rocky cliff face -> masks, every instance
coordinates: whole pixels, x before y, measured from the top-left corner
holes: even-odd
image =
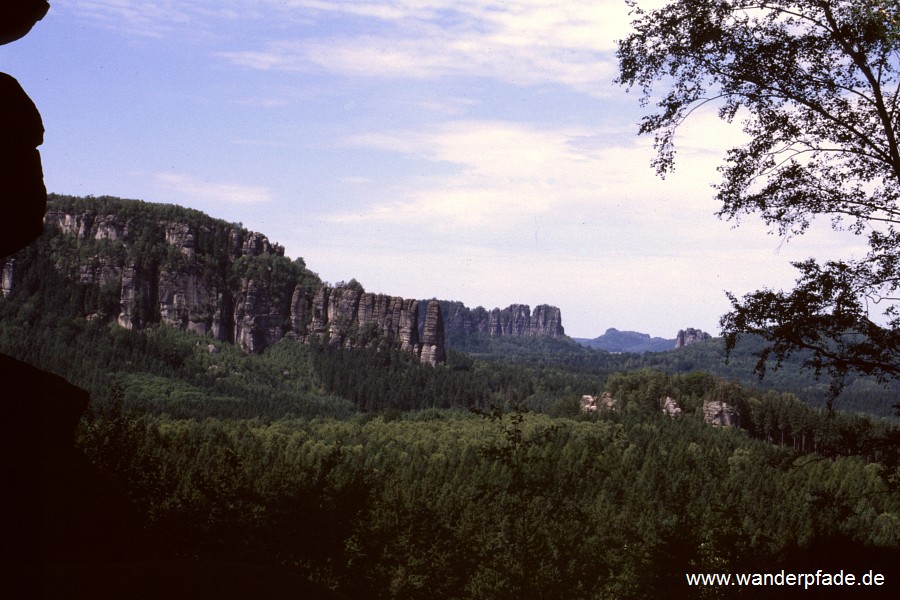
[[[711,335],[698,329],[690,328],[683,330],[679,330],[676,338],[675,349],[682,348],[695,343],[711,339]]]
[[[439,301],[445,320],[445,332],[448,343],[452,345],[472,336],[500,337],[505,336],[531,336],[544,335],[556,337],[565,335],[561,320],[561,313],[559,308],[547,305],[539,305],[532,311],[528,305],[514,304],[504,309],[496,308],[489,311],[481,306],[471,309],[460,302]]]
[[[357,347],[386,340],[434,365],[445,361],[443,321],[439,303],[427,308],[420,339],[419,301],[365,292],[358,286],[328,287],[299,260],[284,258],[284,249],[264,236],[187,209],[112,199],[77,199],[52,197],[45,220],[46,235],[56,239],[50,246],[67,250],[52,253],[55,267],[78,283],[100,287],[113,301],[95,311],[129,329],[139,329],[155,323],[163,323],[236,344],[248,352],[259,352],[285,337],[307,342],[319,337],[334,346]],[[13,293],[18,270],[14,257],[0,264],[0,291],[5,297]]]
[[[442,316],[441,308],[439,302],[432,300],[427,305],[423,330],[423,345],[421,353],[421,361],[433,364],[439,364],[446,361],[445,345],[445,328]]]
[[[419,332],[419,301],[410,299],[361,291],[349,286],[330,287],[322,286],[312,296],[296,290],[291,301],[292,334],[302,340],[318,336],[333,346],[346,347],[362,347],[377,339],[383,340],[418,356],[423,363],[441,364],[447,361],[443,341],[443,323],[438,304],[429,302],[421,342]]]
[[[708,400],[703,403],[702,409],[705,422],[713,426],[720,427],[740,427],[740,415],[738,409],[722,401],[712,401]]]

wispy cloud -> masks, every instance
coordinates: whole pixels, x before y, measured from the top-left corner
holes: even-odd
[[[624,0],[554,2],[539,0],[515,2],[490,1],[416,0],[262,0],[250,3],[236,0],[58,0],[53,6],[97,26],[143,37],[160,38],[169,36],[222,37],[222,22],[241,23],[240,30],[253,30],[250,45],[242,49],[221,49],[216,55],[238,66],[264,70],[327,72],[344,76],[425,80],[463,76],[488,77],[518,85],[560,84],[581,92],[602,97],[615,73],[612,54],[616,39],[627,31],[628,13]],[[232,46],[241,42],[225,37]]]
[[[236,65],[263,70],[320,71],[355,77],[427,80],[454,77],[487,77],[518,85],[560,84],[584,93],[604,96],[615,73],[612,54],[616,38],[623,36],[628,22],[627,8],[623,2],[608,0],[604,2],[577,1],[565,3],[536,0],[524,2],[453,2],[449,0],[372,2],[309,1],[295,0],[287,5],[325,24],[341,19],[362,20],[365,25],[341,27],[341,35],[322,35],[311,29],[292,39],[268,40],[254,48],[218,53]]]
[[[179,202],[183,202],[189,199],[211,204],[223,203],[228,204],[253,204],[267,202],[273,199],[273,194],[269,188],[261,186],[251,186],[229,182],[209,182],[189,175],[168,173],[159,173],[155,175],[156,181],[176,196]]]
[[[328,215],[331,221],[358,231],[416,232],[449,249],[463,245],[509,249],[514,252],[552,253],[572,258],[599,248],[608,255],[629,252],[633,255],[660,253],[666,241],[651,236],[688,219],[709,220],[714,209],[707,177],[674,176],[674,181],[660,182],[649,167],[651,152],[645,143],[603,145],[588,127],[546,127],[511,122],[462,120],[448,122],[417,131],[357,135],[344,141],[354,147],[376,150],[443,166],[434,174],[407,179],[387,189],[370,188],[368,204]],[[679,243],[678,249],[696,248],[704,236],[695,233],[689,243]]]
[[[237,104],[262,108],[279,108],[289,106],[290,102],[287,98],[270,96],[266,97],[258,96],[260,97],[249,97],[241,98],[236,100]]]
[[[183,35],[186,31],[197,37],[208,36],[217,24],[225,20],[258,18],[263,15],[248,3],[243,3],[237,0],[54,0],[51,15],[58,11],[68,13],[102,28],[116,30],[147,38],[160,38],[175,34]]]

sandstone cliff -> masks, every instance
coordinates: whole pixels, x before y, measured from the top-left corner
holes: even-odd
[[[683,330],[679,330],[676,338],[675,349],[682,348],[695,343],[707,340],[712,339],[711,335],[698,329],[690,328]]]
[[[447,342],[450,346],[463,344],[467,338],[477,336],[495,337],[512,336],[537,336],[541,335],[560,337],[565,335],[561,320],[561,312],[559,308],[547,305],[539,305],[532,311],[528,305],[514,304],[504,309],[496,308],[488,310],[480,306],[473,309],[466,307],[463,303],[454,301],[439,301],[444,318],[444,329]]]
[[[85,308],[85,315],[112,320],[125,328],[140,329],[157,322],[231,342],[250,352],[258,352],[284,338],[308,341],[319,338],[334,346],[351,347],[387,342],[418,356],[424,362],[437,364],[445,361],[443,321],[439,303],[431,303],[420,318],[419,301],[365,292],[358,284],[329,287],[307,268],[301,258],[293,261],[284,256],[284,249],[261,234],[179,207],[107,198],[76,199],[52,195],[46,216],[44,243],[55,268],[79,284],[100,288],[99,301]],[[11,296],[26,264],[13,258],[0,262],[0,294]]]

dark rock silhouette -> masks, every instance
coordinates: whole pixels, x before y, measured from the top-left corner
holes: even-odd
[[[3,415],[0,426],[0,559],[3,565],[2,592],[15,593],[5,597],[39,597],[40,578],[36,573],[37,566],[65,562],[73,563],[94,560],[120,560],[129,554],[125,536],[128,506],[123,497],[117,498],[112,484],[91,466],[75,448],[76,426],[89,401],[88,393],[59,377],[4,355],[0,355],[0,387]],[[38,146],[43,142],[43,125],[38,109],[13,77],[0,72],[0,200],[4,216],[0,223],[0,257],[20,249],[41,235],[47,198]],[[6,2],[0,10],[0,42],[7,43],[23,37],[50,7],[46,2],[23,2]]]
[[[194,560],[159,560],[159,549],[147,543],[121,484],[95,468],[75,446],[76,427],[90,400],[87,392],[52,374],[5,355],[0,355],[0,401],[4,417],[0,421],[0,598],[118,598],[335,598],[329,591],[320,589],[297,575],[250,565]],[[41,234],[47,199],[38,147],[42,143],[44,131],[39,111],[14,78],[0,72],[0,203],[4,215],[0,222],[0,259],[22,248]],[[45,0],[13,0],[0,4],[0,43],[5,44],[25,36],[50,7]]]
[[[38,146],[42,143],[44,130],[39,112],[15,78],[0,72],[0,165],[0,204],[5,216],[0,221],[0,255],[7,255],[23,247],[38,237],[42,231],[47,198]]]
[[[28,244],[40,234],[47,199],[38,147],[43,141],[44,128],[39,111],[15,78],[5,73],[0,73],[0,204],[5,216],[0,222],[0,256],[5,256]],[[24,36],[47,12],[49,5],[45,0],[19,0],[14,2],[4,2],[0,8],[0,44],[7,44]]]
[[[0,45],[6,44],[19,39],[29,33],[34,25],[45,16],[51,5],[45,0],[6,0],[0,7]]]

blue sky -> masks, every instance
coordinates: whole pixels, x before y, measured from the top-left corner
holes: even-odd
[[[790,242],[769,235],[752,217],[738,227],[717,219],[712,187],[725,148],[741,140],[740,128],[718,122],[713,112],[698,112],[680,132],[676,172],[661,181],[651,169],[652,140],[637,137],[638,95],[616,86],[615,40],[627,35],[630,18],[624,0],[499,2],[459,0],[51,0],[51,10],[26,38],[0,49],[0,69],[16,77],[41,110],[47,132],[41,149],[48,191],[76,195],[109,195],[185,205],[262,232],[331,283],[356,277],[368,290],[407,297],[452,299],[489,308],[517,303],[559,305],[567,334],[593,338],[611,327],[673,338],[678,329],[695,326],[717,334],[718,317],[729,308],[724,289],[741,294],[763,287],[788,287],[794,279],[790,260],[847,254],[848,240],[822,229]]]

